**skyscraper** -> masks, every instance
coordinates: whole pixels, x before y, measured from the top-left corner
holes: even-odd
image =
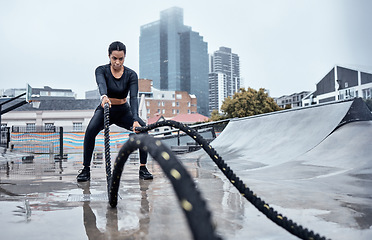
[[[212,72],[210,73],[209,74],[209,108],[210,114],[213,110],[217,109],[215,110],[221,111],[221,107],[224,100],[227,96],[227,75],[223,73]]]
[[[153,80],[154,87],[163,90],[186,91],[197,96],[198,113],[208,115],[209,98],[208,97],[208,56],[207,43],[203,41],[203,37],[197,32],[192,31],[191,27],[183,25],[183,8],[174,7],[160,12],[160,20],[141,26],[140,41],[140,68],[139,72],[140,78],[145,78]]]
[[[211,55],[210,62],[209,85],[209,110],[210,112],[216,109],[220,111],[221,106],[223,100],[227,97],[231,96],[240,89],[241,85],[240,70],[240,65],[239,56],[231,51],[231,48],[221,47]]]

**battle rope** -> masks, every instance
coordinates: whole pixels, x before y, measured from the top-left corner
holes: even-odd
[[[265,201],[260,198],[244,184],[242,180],[239,179],[231,169],[211,146],[198,132],[187,126],[181,123],[175,121],[169,120],[162,121],[143,127],[137,127],[136,130],[142,132],[148,131],[160,127],[165,126],[169,126],[180,129],[191,137],[207,152],[210,157],[216,164],[223,173],[242,195],[244,197],[251,203],[268,218],[286,230],[290,233],[302,239],[314,239],[325,240],[326,238],[314,233],[313,231],[309,231],[308,229],[301,226],[276,211],[271,207]]]
[[[153,137],[145,134],[136,135],[130,136],[129,140],[122,146],[115,161],[112,176],[112,180],[109,195],[109,202],[112,207],[116,207],[117,203],[117,199],[120,181],[124,166],[129,156],[134,150],[139,149],[146,151],[157,161],[170,181],[178,198],[180,204],[187,219],[188,223],[193,235],[194,239],[221,239],[214,233],[214,228],[211,222],[211,215],[206,206],[206,203],[201,196],[200,192],[196,188],[194,181],[189,174],[176,157],[172,151],[159,140],[157,140]]]
[[[107,103],[105,103],[104,108],[104,137],[105,157],[105,166],[106,170],[107,188],[107,193],[109,193],[111,180],[111,165],[110,146],[110,139],[109,132],[110,132],[109,128],[110,124],[109,117],[109,104]]]

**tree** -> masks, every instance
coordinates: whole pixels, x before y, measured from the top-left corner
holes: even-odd
[[[220,112],[216,109],[214,109],[211,113],[211,115],[210,120],[213,121],[217,121],[225,119],[227,119],[227,117],[219,113]]]
[[[273,98],[269,97],[264,88],[260,88],[259,91],[252,88],[245,89],[241,88],[238,92],[233,95],[233,97],[226,97],[221,107],[221,108],[226,118],[233,118],[238,117],[238,118],[260,114],[281,110],[283,110],[276,103]]]
[[[291,104],[286,104],[285,107],[285,109],[291,109],[291,107],[292,109]]]

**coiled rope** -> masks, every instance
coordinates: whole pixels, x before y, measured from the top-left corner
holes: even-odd
[[[160,127],[165,126],[169,126],[180,129],[187,134],[197,142],[203,148],[218,167],[229,180],[241,194],[245,198],[269,219],[292,234],[302,239],[315,240],[325,240],[326,238],[307,229],[289,219],[275,210],[267,203],[259,197],[237,177],[233,171],[224,161],[205,139],[196,131],[189,127],[181,123],[175,121],[169,120],[162,121],[143,127],[137,127],[136,130],[142,132],[148,131]]]
[[[105,103],[104,108],[104,137],[105,157],[105,167],[106,171],[107,187],[107,191],[109,194],[111,179],[111,165],[110,146],[110,137],[109,132],[110,132],[109,128],[110,124],[109,117],[109,104],[107,103]]]
[[[183,211],[186,217],[194,238],[202,240],[207,239],[220,239],[220,237],[215,234],[214,228],[211,222],[211,215],[206,206],[206,202],[202,198],[200,193],[197,189],[193,180],[189,174],[176,157],[172,151],[159,140],[157,140],[153,137],[146,134],[140,134],[138,135],[132,135],[126,143],[121,148],[115,161],[112,177],[111,187],[109,193],[109,202],[112,207],[116,207],[121,176],[126,162],[129,156],[134,150],[139,149],[146,151],[157,161],[167,177],[168,177],[173,187]]]

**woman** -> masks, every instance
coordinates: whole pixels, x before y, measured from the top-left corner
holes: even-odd
[[[110,107],[110,112],[109,116],[110,120],[110,125],[114,124],[127,129],[143,126],[146,124],[138,117],[138,101],[137,97],[138,93],[138,78],[136,73],[123,65],[126,53],[126,46],[122,43],[117,41],[110,44],[108,51],[110,62],[111,63],[97,67],[95,74],[97,83],[101,97],[101,104],[97,107],[93,116],[86,130],[84,141],[84,158],[83,163],[84,167],[77,177],[77,182],[82,182],[90,180],[90,165],[95,143],[95,139],[98,134],[104,127],[104,108],[105,103],[108,103]],[[147,152],[140,150],[140,164],[139,177],[143,179],[153,179],[152,174],[146,169],[147,157]],[[127,101],[128,91],[130,94],[130,107]]]

